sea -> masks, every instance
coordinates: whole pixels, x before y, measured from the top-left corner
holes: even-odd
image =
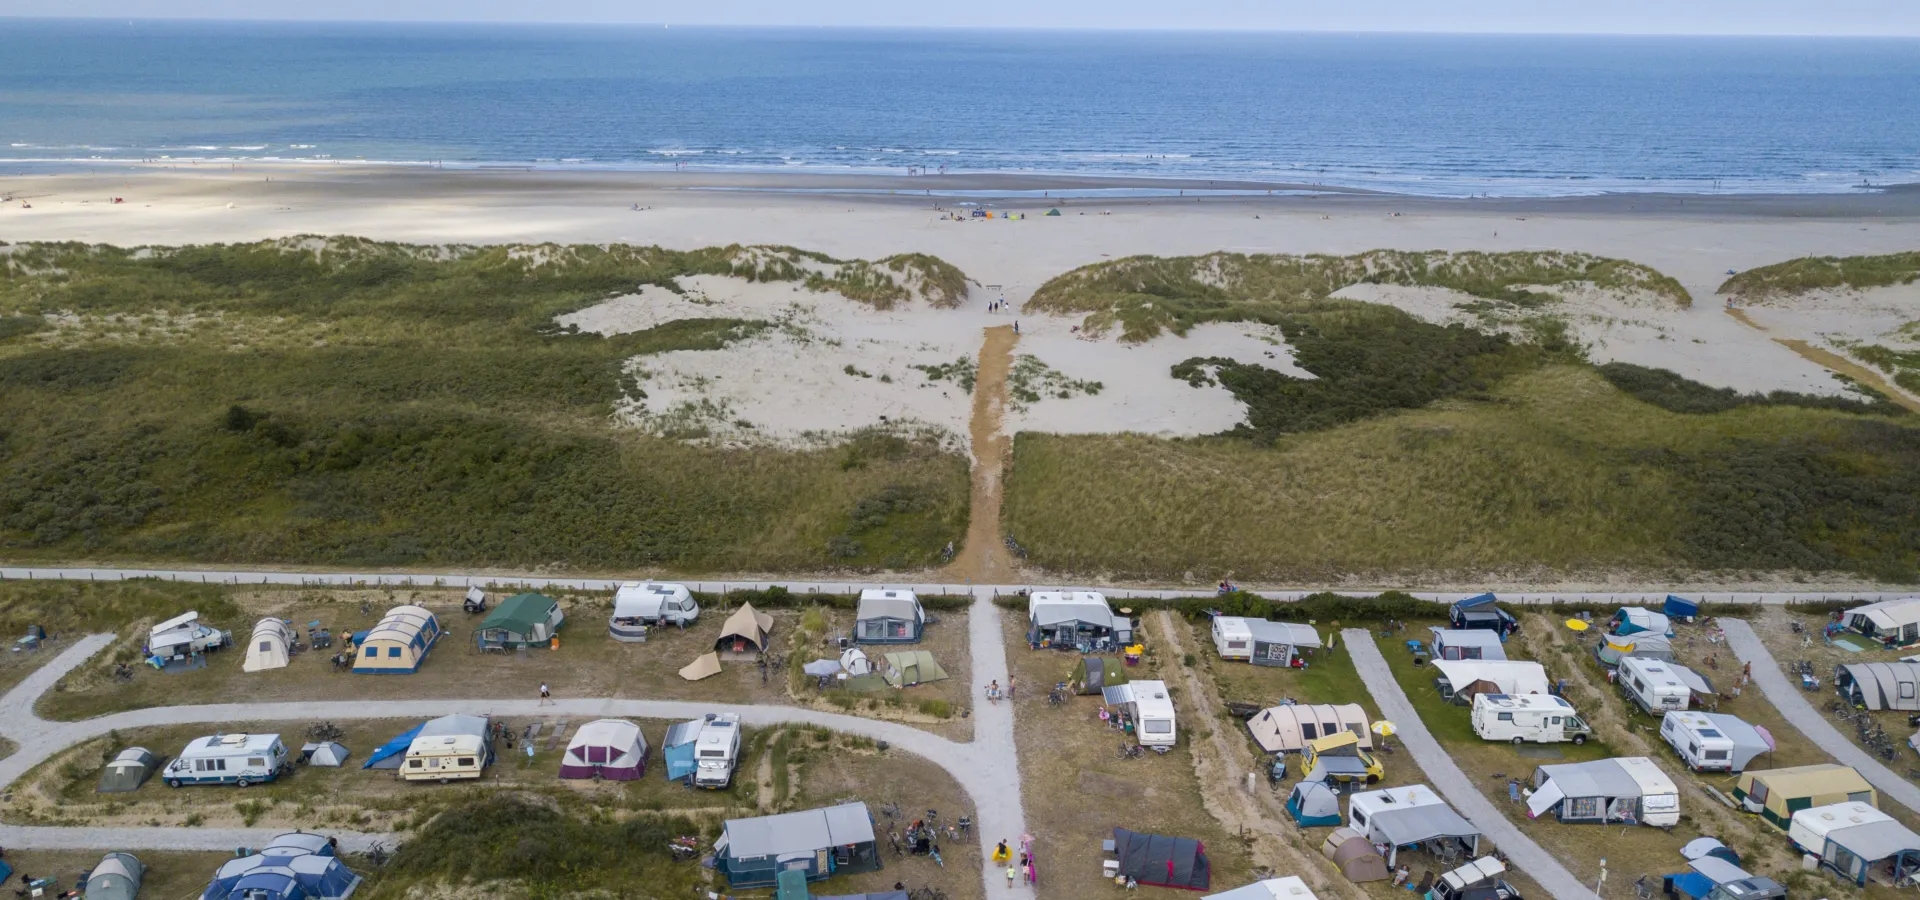
[[[484,168],[1031,174],[1251,180],[1444,196],[1553,196],[1618,192],[1839,193],[1920,180],[1920,39],[1883,39],[812,29],[0,19],[0,173],[163,160],[187,164],[265,160]]]

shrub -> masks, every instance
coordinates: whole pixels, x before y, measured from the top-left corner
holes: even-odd
[[[1599,373],[1616,387],[1638,399],[1675,413],[1702,414],[1722,412],[1746,406],[1780,405],[1894,416],[1906,415],[1907,410],[1880,394],[1858,385],[1859,390],[1871,392],[1872,399],[1866,401],[1846,397],[1813,395],[1784,391],[1742,394],[1730,388],[1715,388],[1685,378],[1671,371],[1617,362],[1598,366]]]
[[[918,706],[919,713],[942,719],[950,718],[952,714],[951,702],[942,698],[927,698],[919,701]]]

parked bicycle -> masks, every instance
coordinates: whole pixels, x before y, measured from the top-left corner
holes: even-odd
[[[1144,755],[1145,749],[1142,745],[1136,743],[1132,744],[1122,742],[1119,746],[1118,758],[1123,760],[1134,759],[1138,759]]]

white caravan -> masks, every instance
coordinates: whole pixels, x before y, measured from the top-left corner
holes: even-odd
[[[1640,657],[1623,657],[1615,673],[1616,680],[1624,694],[1649,714],[1658,715],[1666,711],[1688,709],[1692,691],[1674,670],[1671,663]]]
[[[1523,743],[1553,743],[1569,741],[1582,745],[1594,733],[1564,698],[1552,695],[1508,695],[1483,693],[1474,696],[1471,719],[1474,732],[1484,740]]]
[[[1103,689],[1103,700],[1109,705],[1122,706],[1135,723],[1135,736],[1139,744],[1163,753],[1173,748],[1177,741],[1177,725],[1176,710],[1164,681],[1136,681]]]

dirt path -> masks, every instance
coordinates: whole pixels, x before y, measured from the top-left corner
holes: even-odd
[[[1290,821],[1277,794],[1260,778],[1251,793],[1247,788],[1249,774],[1263,769],[1231,727],[1221,723],[1233,721],[1220,713],[1211,689],[1192,668],[1181,663],[1186,653],[1180,634],[1181,629],[1170,611],[1159,611],[1150,618],[1168,650],[1165,656],[1180,673],[1180,687],[1191,700],[1195,713],[1188,721],[1187,729],[1205,808],[1231,832],[1251,836],[1250,851],[1254,867],[1271,870],[1272,876],[1297,874],[1321,897],[1360,897],[1360,893],[1334,870]]]
[[[1920,399],[1886,381],[1879,373],[1828,350],[1814,346],[1805,340],[1775,337],[1774,341],[1813,363],[1876,389],[1898,404],[1912,411],[1920,412]],[[1730,316],[1748,326],[1763,332],[1770,331],[1737,308],[1729,307],[1725,310]]]
[[[989,584],[1009,580],[1014,568],[1001,536],[1002,475],[1010,447],[1010,437],[1002,432],[1008,378],[1018,337],[1010,325],[985,328],[974,387],[970,434],[973,460],[969,526],[964,546],[942,576],[975,584]]]

